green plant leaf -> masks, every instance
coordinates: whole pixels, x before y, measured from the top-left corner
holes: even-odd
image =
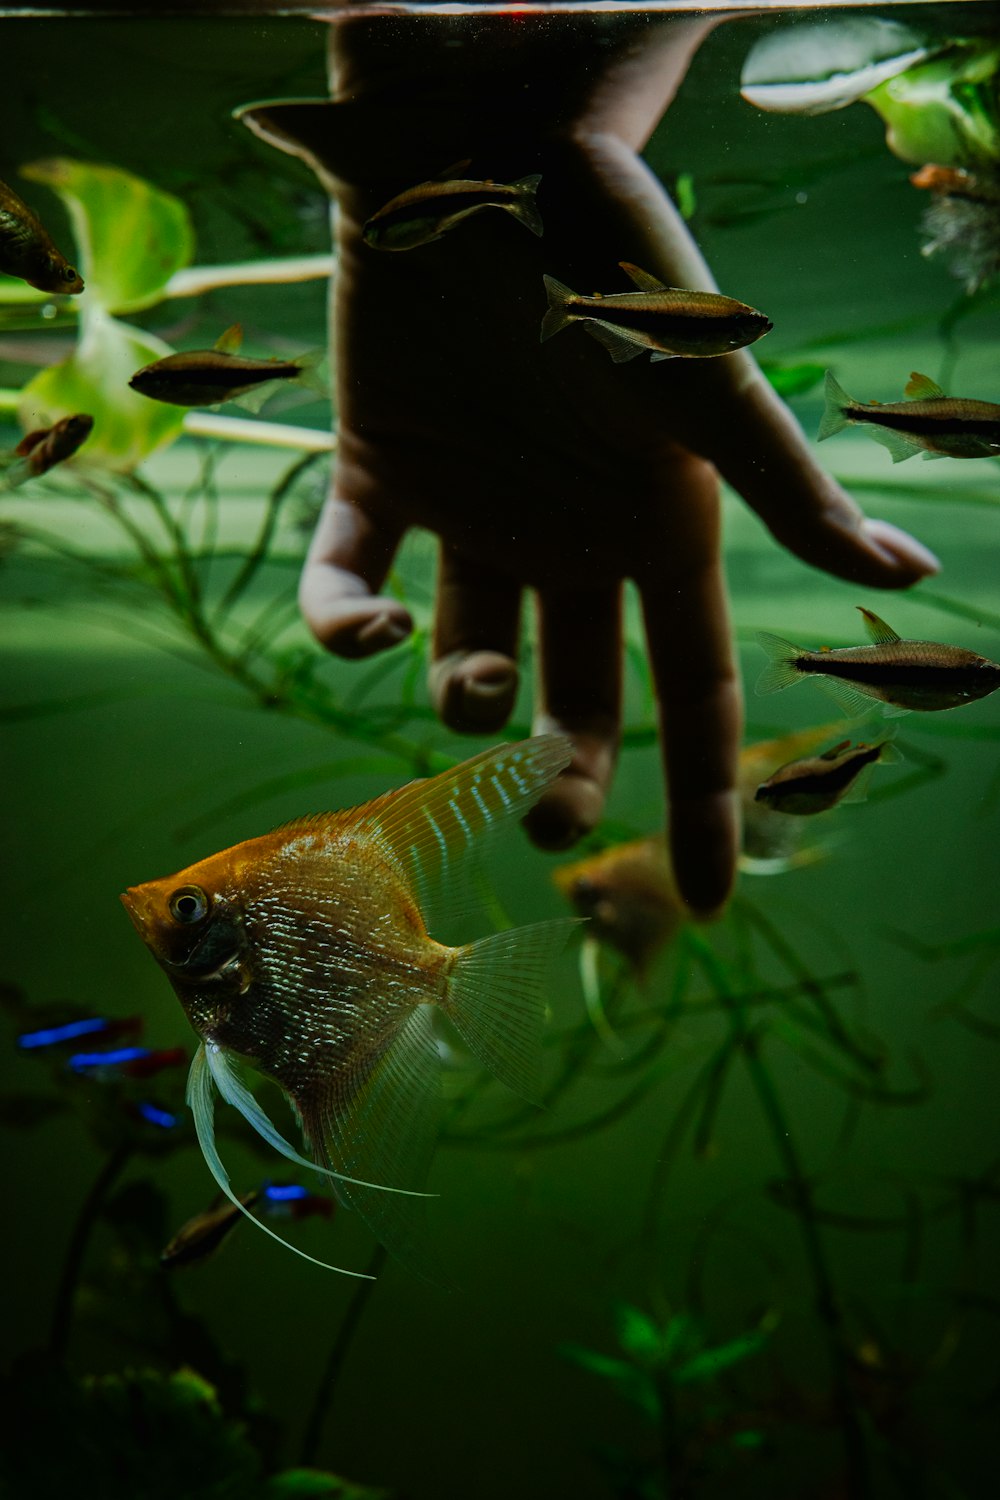
[[[312,1469],[296,1468],[271,1477],[264,1490],[265,1500],[389,1500],[389,1491],[356,1483],[332,1474]]]
[[[947,51],[887,81],[864,96],[887,124],[886,143],[904,161],[918,165],[929,162],[944,166],[995,168],[1000,161],[1000,93],[996,82],[1000,68],[1000,49],[995,42],[958,42]]]
[[[183,202],[133,174],[114,167],[64,158],[54,158],[30,163],[21,169],[21,176],[50,186],[64,200],[71,218],[81,272],[87,285],[83,297],[114,313],[132,312],[159,302],[164,285],[175,272],[189,264],[195,246],[189,213]]]
[[[619,1343],[624,1351],[635,1359],[645,1364],[655,1363],[661,1357],[662,1341],[660,1330],[656,1323],[640,1310],[629,1304],[620,1304],[616,1310],[616,1320]]]
[[[170,353],[170,347],[151,334],[115,320],[92,304],[82,314],[80,342],[67,359],[41,370],[24,388],[18,410],[19,419],[26,430],[49,425],[63,416],[86,412],[95,418],[93,431],[80,455],[80,462],[99,463],[118,471],[129,471],[157,448],[174,439],[181,431],[184,413],[181,408],[152,401],[132,391],[127,381],[138,368]]]
[[[628,1362],[574,1345],[563,1345],[561,1351],[562,1355],[582,1368],[610,1382],[619,1396],[640,1408],[650,1421],[657,1422],[660,1418],[660,1398],[654,1381],[644,1372]]]
[[[768,1341],[768,1332],[755,1330],[714,1348],[702,1351],[678,1366],[671,1375],[675,1384],[692,1384],[712,1379],[725,1370],[759,1353]]]

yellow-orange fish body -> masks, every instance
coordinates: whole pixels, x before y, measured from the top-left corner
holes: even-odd
[[[580,916],[590,919],[588,934],[621,952],[640,977],[645,975],[659,951],[672,940],[688,915],[675,884],[664,837],[655,835],[611,847],[585,859],[560,867],[552,874],[556,884]]]
[[[317,1160],[385,1242],[405,1257],[412,1231],[397,1195],[418,1191],[432,1148],[438,1058],[430,1013],[435,1005],[447,1015],[473,1054],[510,1086],[528,1093],[543,982],[549,963],[565,942],[570,923],[548,921],[451,948],[432,939],[425,924],[426,902],[435,885],[447,887],[462,856],[480,845],[492,831],[525,813],[569,760],[568,741],[552,735],[489,751],[440,776],[405,787],[358,808],[307,817],[200,861],[179,873],[129,889],[122,897],[133,923],[166,973],[204,1046],[194,1060],[189,1094],[204,1153],[224,1190],[230,1191],[214,1147],[205,1073],[267,1139],[301,1163],[231,1071],[230,1059],[244,1060],[279,1084],[294,1107]]]

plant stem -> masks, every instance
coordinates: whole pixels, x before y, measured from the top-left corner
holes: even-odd
[[[132,1145],[122,1141],[105,1161],[80,1210],[72,1233],[55,1299],[47,1352],[56,1360],[62,1360],[65,1356],[77,1287],[90,1234],[110,1190],[121,1174],[132,1155]]]
[[[209,412],[189,411],[184,415],[183,428],[186,435],[259,445],[290,448],[313,453],[332,452],[336,447],[336,438],[329,432],[289,424],[224,416]],[[0,391],[0,410],[4,410],[3,397],[6,393]]]
[[[377,1284],[376,1280],[363,1280],[358,1282],[338,1331],[317,1387],[312,1407],[304,1431],[298,1459],[302,1465],[311,1466],[315,1460],[323,1430],[337,1385],[367,1303]],[[386,1259],[387,1252],[380,1243],[375,1248],[366,1268],[366,1275],[376,1278]]]
[[[166,283],[162,294],[168,298],[193,297],[219,288],[240,285],[286,284],[329,277],[333,272],[334,260],[328,253],[316,255],[237,263],[190,267],[176,272]]]

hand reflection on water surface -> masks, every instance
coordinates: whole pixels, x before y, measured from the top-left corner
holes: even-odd
[[[638,157],[713,22],[572,16],[490,16],[482,19],[370,17],[331,29],[332,102],[262,106],[243,113],[252,129],[309,161],[337,200],[337,270],[332,313],[340,435],[332,488],[309,553],[299,595],[309,626],[328,650],[356,659],[393,646],[413,627],[406,605],[380,591],[404,532],[422,526],[441,539],[430,686],[437,713],[453,729],[481,734],[500,730],[515,704],[520,598],[525,586],[536,592],[538,635],[537,731],[560,729],[573,738],[575,759],[528,818],[530,835],[545,848],[566,847],[598,822],[613,774],[620,732],[623,580],[638,586],[661,725],[672,854],[680,891],[697,912],[718,908],[730,889],[738,846],[737,763],[743,712],[720,550],[719,474],[755,509],[779,543],[815,567],[873,588],[905,588],[937,567],[931,553],[890,524],[869,520],[817,463],[800,428],[745,351],[717,358],[617,364],[577,327],[539,344],[546,272],[582,293],[630,289],[617,263],[630,260],[672,286],[711,290],[716,284],[665,190]],[[540,172],[541,239],[498,210],[480,211],[434,242],[404,253],[381,254],[362,241],[363,223],[396,193],[469,159],[469,175],[508,182]],[[723,292],[750,302],[746,287],[726,285]],[[782,308],[762,310],[780,327]]]

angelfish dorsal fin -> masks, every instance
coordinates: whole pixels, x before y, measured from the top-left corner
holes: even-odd
[[[871,611],[864,607],[858,606],[859,611],[863,616],[866,632],[875,644],[890,644],[900,641],[901,637],[879,617]]]
[[[927,375],[913,371],[904,389],[904,396],[910,400],[923,400],[940,399],[945,397],[945,393],[938,384]]]
[[[651,292],[665,289],[665,283],[632,263],[626,262],[619,262],[620,267],[639,290]]]
[[[370,836],[386,847],[401,865],[424,903],[434,893],[454,894],[451,878],[462,857],[481,847],[488,835],[524,816],[572,757],[571,745],[563,735],[548,734],[489,750],[435,777],[412,783],[354,811],[349,820],[351,831]]]
[[[243,329],[241,323],[235,323],[225,330],[216,341],[214,347],[216,351],[228,354],[236,354],[242,346],[243,338]]]

